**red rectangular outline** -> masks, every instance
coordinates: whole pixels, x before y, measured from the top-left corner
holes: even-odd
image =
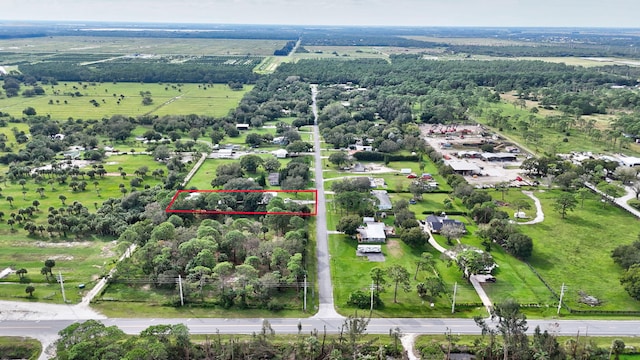
[[[168,213],[182,213],[205,214],[239,215],[281,215],[304,216],[316,216],[318,211],[318,189],[310,189],[306,190],[178,190],[164,211]],[[230,211],[208,210],[183,210],[171,209],[171,207],[181,193],[208,193],[211,192],[231,193],[242,192],[272,192],[295,193],[314,193],[314,203],[313,212],[309,213],[297,212],[278,212],[256,211],[252,212],[246,211]]]

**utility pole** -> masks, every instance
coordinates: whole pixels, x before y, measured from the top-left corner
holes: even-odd
[[[453,299],[452,304],[452,308],[451,313],[453,314],[455,311],[455,305],[457,289],[457,282],[455,282],[454,286]]]
[[[557,313],[559,316],[563,298],[565,289],[565,285],[566,284],[562,283],[561,292],[558,306]]]
[[[181,276],[179,273],[178,277],[179,287],[180,296],[181,306],[184,306],[184,304],[183,290]]]
[[[64,303],[66,304],[67,302],[65,293],[64,289],[64,285],[63,278],[61,274],[61,272],[59,269],[59,281],[61,285],[61,291]]]
[[[375,286],[373,279],[370,288],[371,292],[370,307],[370,314],[373,310],[374,298],[374,294]]]
[[[307,277],[305,273],[304,280],[304,300],[303,311],[306,312],[307,310]]]

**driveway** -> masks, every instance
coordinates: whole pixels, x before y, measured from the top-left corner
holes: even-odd
[[[534,202],[536,209],[536,217],[532,220],[525,222],[521,222],[517,224],[521,225],[528,225],[540,223],[544,220],[544,215],[540,200],[530,191],[526,191],[524,190],[521,192],[531,198]]]

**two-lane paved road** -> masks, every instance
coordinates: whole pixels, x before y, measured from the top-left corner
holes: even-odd
[[[327,222],[326,219],[326,201],[324,189],[323,173],[321,153],[320,134],[318,124],[318,112],[316,100],[317,92],[317,85],[311,85],[312,99],[312,110],[314,117],[313,135],[314,141],[315,184],[318,192],[317,201],[316,232],[318,272],[319,308],[315,318],[328,319],[343,318],[335,310],[333,296],[333,289],[330,271],[330,257],[328,247]]]
[[[149,326],[161,324],[185,324],[192,334],[214,334],[218,332],[226,334],[245,334],[260,333],[263,319],[219,319],[215,318],[169,319],[158,319],[110,318],[101,320],[107,326],[116,326],[129,334],[138,334]],[[528,320],[529,333],[533,333],[536,326],[540,326],[541,330],[548,330],[558,335],[573,336],[577,334],[595,336],[637,336],[640,328],[640,320]],[[366,331],[371,334],[388,334],[390,329],[398,327],[405,333],[428,334],[443,334],[449,330],[455,334],[480,334],[480,330],[472,319],[462,319],[446,318],[440,319],[418,318],[377,318],[371,320]],[[79,320],[63,320],[21,321],[7,320],[0,322],[0,336],[33,336],[37,334],[53,334]],[[275,318],[267,319],[270,323],[276,334],[293,334],[298,332],[298,322],[302,323],[302,332],[307,333],[315,329],[321,332],[326,328],[327,333],[338,334],[344,319],[322,319],[313,317],[304,319],[291,319]]]

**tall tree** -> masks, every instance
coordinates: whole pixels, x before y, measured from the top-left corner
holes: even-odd
[[[420,257],[416,261],[416,271],[414,275],[414,280],[418,280],[417,279],[418,272],[422,269],[423,270],[430,268],[428,269],[433,269],[435,265],[435,261],[432,254],[427,252],[423,252]]]
[[[377,292],[384,292],[385,290],[386,285],[387,281],[385,277],[385,273],[384,269],[377,267],[375,267],[370,270],[370,275],[373,282],[374,288]]]
[[[388,268],[388,274],[394,283],[394,303],[397,303],[397,297],[398,287],[401,286],[404,291],[407,292],[411,291],[410,282],[410,276],[408,270],[399,264],[395,264]]]
[[[553,206],[554,210],[561,214],[562,219],[564,219],[567,213],[574,210],[577,204],[577,201],[574,195],[570,193],[566,193],[562,192],[554,201]]]
[[[524,359],[528,358],[529,347],[526,332],[528,328],[527,324],[526,317],[520,310],[520,305],[512,299],[499,304],[495,304],[491,314],[491,318],[495,325],[495,329],[502,335],[503,341],[503,360],[516,359]],[[484,319],[475,318],[476,322],[482,329],[483,333],[491,331],[490,326]]]

